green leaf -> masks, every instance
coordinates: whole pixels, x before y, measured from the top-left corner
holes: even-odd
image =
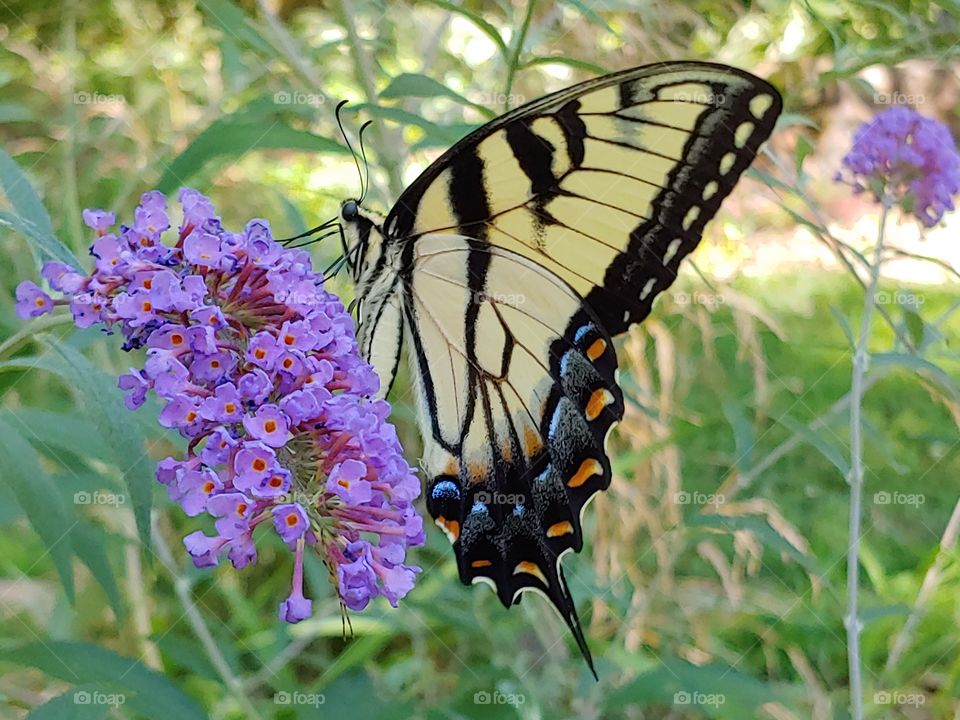
[[[93,702],[94,696],[98,700],[108,700],[114,692],[108,692],[103,684],[83,684],[71,688],[62,694],[55,697],[42,705],[36,707],[27,715],[27,720],[62,720],[66,718],[73,720],[99,720],[110,717],[111,712],[121,705],[104,702]],[[93,695],[99,692],[103,695]]]
[[[576,59],[559,56],[539,56],[526,61],[520,65],[520,68],[526,68],[539,65],[563,65],[586,71],[593,74],[606,74],[612,71],[610,69],[600,65]]]
[[[19,103],[13,102],[0,102],[0,123],[31,121],[36,117],[33,111],[29,108]]]
[[[425,0],[431,4],[466,18],[497,45],[499,50],[504,57],[508,56],[509,50],[499,32],[494,26],[479,15],[463,8],[451,2],[444,0]]]
[[[117,618],[122,619],[126,613],[112,568],[105,547],[108,539],[104,532],[85,521],[81,521],[72,528],[71,535],[72,546],[76,555],[88,568],[96,581],[103,589]]]
[[[43,233],[35,224],[9,212],[0,210],[0,226],[5,226],[22,234],[27,238],[30,248],[38,262],[48,259],[60,261],[78,269],[82,267],[80,262],[68,247],[52,235]]]
[[[870,356],[870,365],[877,368],[894,367],[898,366],[911,370],[924,372],[949,395],[954,402],[960,402],[960,391],[951,376],[935,364],[918,356],[906,353],[888,352],[890,353],[875,353]]]
[[[574,8],[589,21],[615,35],[618,35],[609,24],[589,5],[581,0],[561,0],[562,4],[568,5]]]
[[[80,394],[81,406],[91,422],[97,425],[103,437],[112,449],[112,455],[128,490],[141,541],[148,550],[151,546],[150,521],[154,472],[146,453],[144,439],[136,424],[126,417],[127,411],[120,401],[120,393],[116,387],[116,380],[92,365],[88,359],[75,349],[48,336],[44,336],[51,351],[40,358],[38,365],[57,373]]]
[[[404,73],[395,77],[380,94],[380,99],[396,99],[406,97],[426,98],[437,97],[445,97],[467,106],[474,108],[486,117],[491,118],[495,117],[496,113],[485,105],[474,102],[427,76],[413,73]]]
[[[805,115],[797,113],[784,113],[778,117],[775,127],[775,132],[791,127],[798,126],[807,127],[813,129],[820,129],[815,121]]]
[[[856,344],[852,329],[849,324],[847,318],[843,315],[841,310],[832,304],[829,309],[831,313],[837,321],[844,333],[851,349],[855,348]]]
[[[74,603],[72,556],[69,538],[72,529],[71,522],[65,509],[60,492],[49,476],[43,471],[36,453],[14,425],[0,417],[0,457],[4,458],[3,470],[0,477],[12,490],[34,530],[43,541],[57,569],[69,601]]]
[[[916,309],[908,305],[899,305],[904,317],[904,321],[913,349],[920,348],[923,344],[925,333],[925,322]]]
[[[251,122],[238,122],[228,117],[214,122],[196,137],[193,141],[167,168],[158,184],[160,192],[169,193],[185,183],[208,162],[219,157],[239,157],[255,149],[282,149],[341,154],[350,154],[346,148],[333,140],[304,131],[294,129],[277,121]]]
[[[136,659],[122,656],[94,644],[48,640],[6,649],[5,660],[21,665],[33,667],[51,676],[80,685],[92,684],[109,686],[111,692],[127,692],[123,706],[147,717],[159,720],[205,720],[206,715],[194,701],[179,690],[176,685],[163,675],[148,668]]]
[[[803,166],[805,158],[814,151],[814,147],[805,136],[799,135],[797,139],[794,156],[795,164],[795,170],[798,178],[804,177]]]
[[[760,516],[732,516],[713,514],[700,514],[688,518],[686,522],[688,526],[720,529],[730,533],[743,530],[753,533],[766,545],[791,557],[812,574],[819,576],[823,574],[814,559],[797,548]]]
[[[801,422],[785,414],[776,419],[783,425],[802,438],[804,442],[816,449],[839,470],[844,479],[848,477],[850,470],[850,466],[842,450],[833,442],[829,440],[821,433],[814,430],[806,423]]]
[[[604,707],[622,714],[625,705],[634,704],[646,707],[652,704],[675,706],[678,710],[698,712],[713,718],[753,718],[760,706],[777,699],[771,687],[737,671],[734,667],[718,664],[695,665],[662,654],[658,662],[627,684],[605,694]],[[625,664],[635,664],[635,659],[627,658]]]
[[[455,143],[476,126],[463,124],[441,126],[424,119],[418,115],[399,108],[387,107],[369,104],[361,104],[354,107],[354,111],[366,110],[369,114],[406,126],[414,126],[420,128],[433,143],[446,147]]]
[[[89,418],[73,413],[61,413],[44,409],[29,407],[23,407],[16,410],[16,419],[27,431],[26,435],[30,442],[42,452],[54,448],[66,451],[79,457],[91,457],[100,458],[108,456],[112,451]]]
[[[723,414],[727,419],[734,433],[736,452],[735,466],[741,474],[747,471],[752,464],[751,459],[753,449],[755,444],[752,424],[744,412],[740,403],[730,400],[725,400],[722,405]]]
[[[0,184],[3,188],[6,197],[16,215],[36,228],[41,233],[48,236],[53,236],[53,228],[48,214],[41,201],[23,171],[6,151],[0,148]]]
[[[274,48],[255,27],[253,23],[244,11],[236,5],[228,0],[206,0],[198,6],[208,17],[211,23],[235,39],[264,54],[275,56]]]

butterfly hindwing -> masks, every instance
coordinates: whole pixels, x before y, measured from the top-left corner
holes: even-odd
[[[734,68],[704,63],[665,63],[598,78],[518,108],[469,135],[428,168],[403,194],[383,226],[390,237],[405,238],[432,232],[454,232],[524,254],[559,276],[584,297],[613,337],[648,315],[654,298],[674,281],[680,261],[696,247],[703,230],[771,132],[782,105],[778,93],[764,81]]]
[[[426,438],[422,465],[428,479],[426,492],[428,511],[453,541],[461,580],[467,584],[483,581],[493,585],[505,606],[513,604],[525,589],[540,591],[554,603],[581,642],[577,618],[558,560],[566,551],[582,549],[581,511],[592,496],[609,485],[611,472],[604,441],[611,426],[623,416],[623,399],[614,377],[617,366],[611,340],[579,296],[560,279],[527,258],[493,246],[478,247],[460,236],[430,235],[420,239],[409,278],[407,323],[419,331],[411,337],[424,425],[434,429]],[[466,271],[483,267],[480,275]]]

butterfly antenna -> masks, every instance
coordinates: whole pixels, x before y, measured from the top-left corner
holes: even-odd
[[[369,163],[365,153],[365,148],[363,140],[364,131],[373,123],[370,119],[361,126],[359,133],[359,144],[361,156],[364,165],[365,177],[365,181],[361,181],[361,195],[358,204],[361,205],[370,186]]]
[[[318,241],[329,234],[328,232],[319,238],[312,238],[314,234],[330,229],[339,222],[338,218],[334,217],[318,226],[292,237],[277,240],[278,243],[286,245],[296,240],[307,237],[311,237],[311,241]]]
[[[336,107],[335,115],[342,136],[354,160],[358,174],[361,187],[361,199],[365,193],[363,172],[361,170],[359,160],[357,154],[354,150],[344,129],[341,117],[341,111],[344,106],[348,104],[348,100],[342,100]]]

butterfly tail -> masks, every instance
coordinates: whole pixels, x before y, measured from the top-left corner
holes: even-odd
[[[582,656],[596,681],[599,681],[590,649],[582,629],[576,607],[565,578],[562,568],[558,567],[558,575],[562,596],[562,606],[556,599],[551,598],[567,625],[575,639]]]

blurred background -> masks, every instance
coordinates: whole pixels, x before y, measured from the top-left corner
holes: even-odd
[[[863,251],[876,236],[877,207],[833,180],[857,126],[893,104],[912,106],[960,131],[960,6],[957,2],[810,0],[659,2],[655,0],[474,1],[124,0],[0,0],[0,147],[0,179],[6,191],[0,226],[0,716],[14,718],[438,718],[720,718],[823,719],[848,717],[845,614],[851,341],[863,304]],[[373,119],[365,138],[372,183],[367,205],[385,210],[419,171],[471,128],[522,102],[596,74],[681,57],[730,63],[769,79],[785,93],[786,112],[764,155],[709,227],[705,240],[648,321],[619,342],[627,415],[615,438],[614,483],[585,516],[588,549],[564,563],[601,676],[594,682],[557,616],[535,595],[507,612],[487,589],[461,587],[447,540],[432,527],[415,559],[425,570],[398,610],[379,603],[354,616],[345,639],[338,603],[319,562],[306,569],[316,616],[292,628],[277,620],[277,603],[288,593],[291,554],[267,543],[255,568],[194,570],[179,539],[199,527],[154,488],[153,463],[183,446],[155,424],[157,405],[126,412],[114,377],[132,364],[112,341],[53,317],[22,323],[13,312],[13,288],[21,278],[37,279],[38,263],[24,232],[58,237],[82,258],[92,238],[80,222],[83,207],[108,208],[127,219],[144,191],[192,186],[211,196],[227,227],[238,229],[252,216],[269,218],[278,237],[293,235],[330,217],[342,199],[359,194],[358,175],[333,116],[340,99],[347,134]],[[891,222],[865,405],[867,481],[861,556],[864,675],[869,718],[960,718],[960,560],[956,548],[960,467],[957,319],[958,218],[948,215],[943,226],[921,233],[910,220]],[[419,443],[403,376],[396,391],[395,419],[414,465]],[[333,240],[311,248],[323,266],[340,252]]]

